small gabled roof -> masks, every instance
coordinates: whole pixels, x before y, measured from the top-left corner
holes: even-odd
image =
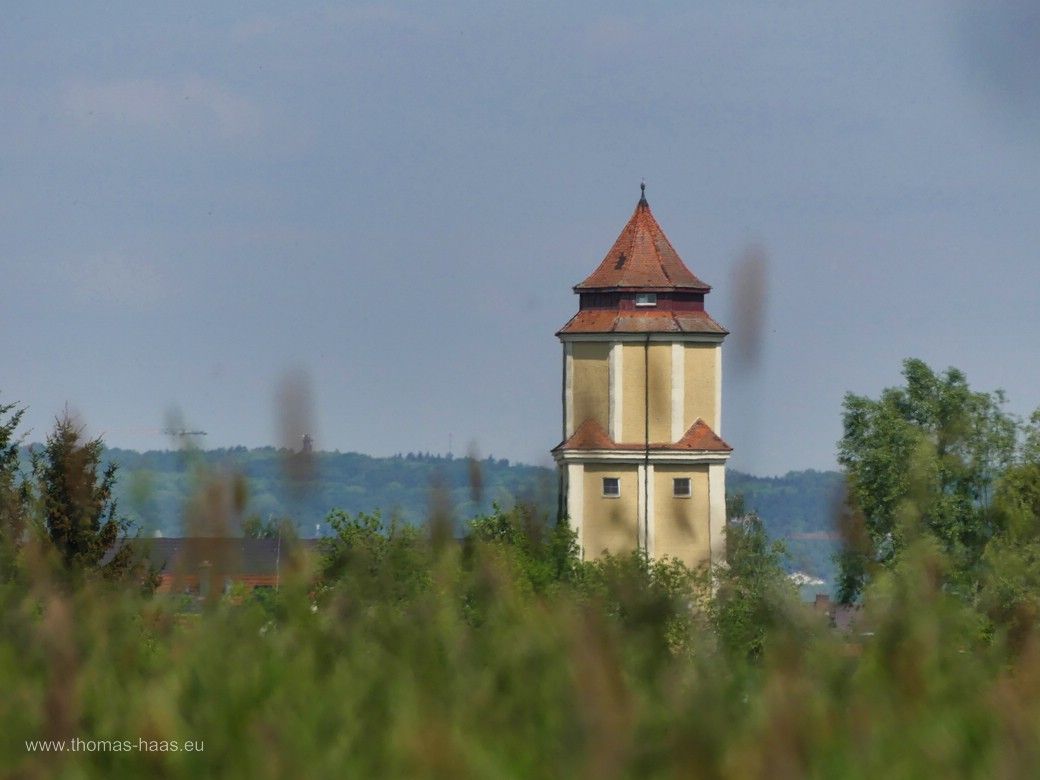
[[[612,440],[604,429],[596,420],[589,418],[582,423],[570,437],[553,449],[553,452],[566,451],[610,450],[615,451],[641,451],[645,447],[640,443],[617,443]],[[650,443],[649,448],[653,450],[677,450],[723,452],[732,452],[732,447],[719,437],[702,419],[698,418],[682,437],[678,441],[670,443]]]
[[[575,292],[624,288],[653,291],[682,290],[707,293],[711,288],[691,272],[682,261],[654,217],[645,196],[645,184],[643,193],[633,214],[605,258],[592,274],[574,288]]]
[[[589,418],[582,423],[568,439],[557,446],[554,450],[595,450],[616,449],[617,445],[612,441],[607,433],[595,419]]]
[[[698,418],[681,439],[669,447],[673,449],[723,451],[732,451],[732,447],[719,437],[702,419]]]

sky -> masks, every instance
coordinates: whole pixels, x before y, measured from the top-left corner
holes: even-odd
[[[162,431],[170,422],[207,431],[204,447],[279,445],[291,431],[309,430],[317,448],[385,455],[415,451],[468,453],[546,465],[561,433],[561,347],[554,334],[578,308],[571,288],[597,266],[631,214],[643,179],[654,214],[691,271],[712,285],[707,310],[733,333],[724,348],[723,436],[736,449],[730,465],[760,475],[834,467],[844,393],[873,394],[899,383],[901,360],[918,356],[937,369],[956,365],[978,390],[1006,389],[1011,412],[1025,415],[1040,404],[1040,78],[1040,13],[1027,2],[725,2],[334,3],[31,4],[4,14],[0,34],[0,401],[27,405],[22,431],[40,441],[66,406],[111,446],[158,450],[172,445]],[[748,253],[762,258],[764,294],[751,301],[739,270]]]

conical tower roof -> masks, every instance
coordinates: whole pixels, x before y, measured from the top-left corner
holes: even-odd
[[[691,273],[674,249],[653,215],[645,196],[645,184],[643,193],[632,216],[606,256],[594,272],[573,289],[577,292],[584,292],[623,289],[653,291],[680,290],[694,292],[709,292],[710,286]]]

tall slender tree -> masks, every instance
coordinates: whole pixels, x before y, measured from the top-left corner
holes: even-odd
[[[129,532],[129,522],[118,515],[113,491],[116,475],[116,464],[101,465],[104,443],[100,438],[85,440],[83,429],[67,411],[59,417],[43,448],[32,453],[32,467],[39,509],[44,529],[60,556],[68,573],[75,577],[97,572],[107,579],[120,579],[143,573],[132,545],[124,544]]]
[[[0,582],[13,576],[15,558],[24,538],[27,520],[27,485],[20,477],[18,467],[20,438],[15,434],[25,409],[11,404],[0,404]]]

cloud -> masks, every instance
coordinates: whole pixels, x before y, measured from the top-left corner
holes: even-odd
[[[169,286],[156,266],[148,261],[117,253],[102,253],[87,256],[74,261],[68,261],[58,270],[68,283],[75,298],[84,303],[106,305],[142,310],[158,302],[165,295],[169,294]]]
[[[215,81],[198,77],[187,77],[175,80],[143,79],[123,79],[104,81],[80,81],[67,85],[62,98],[63,108],[76,123],[86,126],[119,125],[180,132],[189,129],[201,129],[225,139],[235,139],[256,134],[260,128],[261,113],[252,101],[237,94]]]

